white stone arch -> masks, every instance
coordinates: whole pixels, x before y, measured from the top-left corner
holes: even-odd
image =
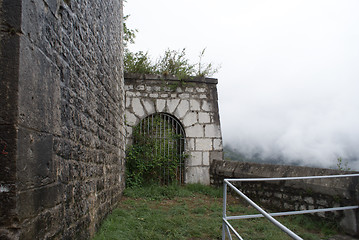
[[[126,101],[126,108],[127,144],[131,144],[132,131],[132,127],[139,123],[140,120],[151,114],[164,112],[177,118],[184,128],[186,135],[186,150],[189,157],[186,163],[186,183],[195,183],[199,182],[205,184],[210,184],[209,169],[210,164],[213,159],[223,159],[223,150],[217,99],[216,79],[193,79],[187,82],[184,82],[177,79],[163,79],[163,76],[151,75],[127,75],[125,77]]]

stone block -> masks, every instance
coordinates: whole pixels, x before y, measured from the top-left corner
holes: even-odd
[[[125,91],[133,90],[133,85],[126,84],[125,87]]]
[[[183,123],[184,127],[188,127],[194,125],[196,122],[197,124],[197,112],[188,112],[183,119]]]
[[[200,87],[196,88],[196,92],[202,93],[206,92],[206,88],[198,88]]]
[[[187,137],[186,142],[187,147],[186,145],[186,151],[193,151],[195,148],[195,139],[193,138],[188,138]]]
[[[195,141],[195,150],[200,151],[209,151],[213,149],[212,146],[212,139],[202,138],[197,138]]]
[[[36,236],[44,236],[43,239],[55,239],[59,236],[61,236],[63,232],[65,227],[63,223],[63,221],[59,221],[59,219],[64,219],[64,215],[63,211],[62,206],[58,205],[53,208],[49,209],[46,211],[41,213],[35,220],[35,221],[31,223],[32,227],[31,225],[30,231],[33,231],[35,237]],[[40,230],[39,230],[38,226],[47,226],[47,227]],[[29,233],[25,231],[24,235],[28,237]]]
[[[204,137],[204,130],[202,125],[198,125],[198,124],[193,126],[187,127],[185,127],[186,136],[189,137]]]
[[[42,52],[37,49],[33,49],[29,42],[24,39],[22,39],[21,49],[20,49],[22,57],[20,58],[19,75],[19,120],[22,125],[31,128],[60,135],[61,131],[60,125],[61,117],[60,106],[61,106],[60,75],[60,71]]]
[[[185,90],[185,92],[189,92],[190,93],[194,92],[194,88],[192,87],[186,87]]]
[[[158,93],[153,93],[148,95],[150,96],[148,97],[153,98],[158,98]]]
[[[202,110],[200,108],[200,103],[199,101],[194,99],[190,99],[189,102],[190,100],[190,110],[193,111],[198,111]]]
[[[166,100],[162,99],[157,99],[156,102],[156,112],[161,113],[159,112],[163,112],[166,106]]]
[[[222,139],[220,138],[216,139],[213,139],[213,150],[222,150],[223,148],[222,143]]]
[[[211,120],[210,115],[209,113],[205,112],[199,112],[198,115],[198,122],[201,123],[210,123]]]
[[[306,203],[311,205],[314,204],[314,199],[311,197],[305,197],[304,200]]]
[[[134,97],[137,95],[133,92],[127,91],[126,94],[127,97]]]
[[[223,155],[223,151],[221,150],[219,151],[210,151],[210,164],[212,164],[212,161],[215,160],[222,160],[224,159]]]
[[[55,177],[56,175],[54,167],[53,158],[53,136],[49,134],[33,131],[20,127],[18,131],[18,160],[17,164],[18,172],[18,190],[22,190],[30,188],[34,188],[49,184],[55,181]]]
[[[130,107],[132,98],[127,96],[126,99],[125,103],[125,107],[128,108]]]
[[[38,214],[41,211],[45,209],[54,207],[62,202],[63,192],[63,187],[59,184],[51,185],[25,191],[18,194],[18,203],[19,219],[25,219]]]
[[[205,185],[209,185],[210,183],[209,171],[209,167],[188,167],[186,171],[186,183],[200,183]]]
[[[142,104],[139,98],[133,98],[132,101],[132,111],[137,117],[142,118],[143,118],[145,114],[143,105]]]
[[[217,124],[208,124],[206,125],[205,126],[205,137],[218,138],[220,138],[221,137],[221,133],[220,128]]]
[[[187,161],[187,166],[201,166],[202,164],[202,152],[191,152],[190,155],[189,159]]]
[[[180,101],[180,99],[171,99],[167,100],[167,108],[169,113],[173,114],[178,105]]]
[[[189,109],[189,101],[187,100],[181,100],[178,106],[177,107],[175,114],[179,119],[181,119],[185,116]]]
[[[17,142],[18,128],[14,125],[0,125],[0,159],[2,168],[0,172],[0,183],[2,184],[6,183],[7,184],[14,184],[16,180],[16,164],[18,143]]]
[[[176,90],[177,93],[182,93],[183,91],[181,87],[177,87]]]
[[[201,109],[204,111],[212,111],[212,104],[205,100],[202,101]]]
[[[148,99],[145,99],[141,102],[143,102],[144,109],[145,109],[148,115],[153,114],[155,111],[155,107],[153,101]]]
[[[358,215],[357,217],[358,212],[353,210],[347,210],[345,211],[344,212],[344,218],[340,221],[340,225],[346,233],[347,233],[354,236],[358,236],[359,234],[359,228]]]
[[[206,152],[203,152],[202,163],[202,165],[207,166],[211,165],[210,164],[210,154],[207,150]]]
[[[136,90],[141,91],[145,90],[145,86],[143,85],[138,85],[137,87],[136,85]]]
[[[125,112],[125,120],[127,125],[132,126],[136,125],[136,124],[138,120],[138,119],[134,114],[127,110]]]
[[[179,98],[184,99],[189,99],[190,98],[190,94],[186,93],[182,93],[178,95]]]

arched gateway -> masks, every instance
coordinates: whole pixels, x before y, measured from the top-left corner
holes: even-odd
[[[126,121],[127,146],[134,142],[133,133],[136,126],[151,126],[153,117],[160,116],[166,122],[173,122],[177,126],[181,126],[183,130],[183,144],[185,152],[188,156],[182,165],[184,172],[182,179],[187,183],[197,183],[210,184],[209,169],[210,164],[213,159],[223,160],[223,152],[222,141],[217,98],[217,79],[207,78],[198,78],[184,81],[166,76],[155,75],[125,74],[126,109],[125,113]]]
[[[185,160],[186,156],[185,151],[185,132],[181,124],[178,119],[171,115],[166,113],[156,113],[148,116],[141,120],[135,128],[135,133],[133,133],[133,144],[142,145],[147,144],[151,149],[149,156],[143,156],[143,161],[153,161],[158,158],[161,162],[161,166],[159,170],[160,174],[160,182],[163,184],[167,184],[173,182],[184,183],[185,179]],[[146,142],[142,140],[146,138]]]

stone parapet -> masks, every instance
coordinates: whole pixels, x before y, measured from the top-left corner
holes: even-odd
[[[344,206],[354,206],[358,205],[359,199],[359,186],[358,177],[343,178],[321,179],[283,181],[257,182],[245,182],[237,183],[236,186],[259,205],[264,206],[270,209],[280,211],[287,211],[335,207]],[[336,175],[355,173],[356,172],[346,172],[338,170],[294,166],[263,164],[246,162],[213,160],[211,166],[210,172],[212,185],[222,186],[224,178],[268,178],[291,177],[313,176]],[[351,235],[359,236],[359,224],[358,211],[352,210],[321,213],[317,213],[316,216],[337,221],[346,232]]]

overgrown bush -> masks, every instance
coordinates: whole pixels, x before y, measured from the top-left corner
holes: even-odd
[[[152,74],[156,72],[156,66],[152,63],[150,58],[149,57],[147,51],[146,53],[141,51],[137,52],[134,53],[129,51],[125,51],[124,64],[125,72],[131,73]]]
[[[124,17],[124,45],[125,49],[124,62],[124,71],[128,73],[155,74],[169,75],[174,76],[181,80],[199,76],[202,77],[209,77],[218,72],[218,67],[214,67],[212,63],[207,64],[202,62],[206,49],[202,50],[199,56],[199,61],[196,63],[191,63],[186,54],[186,49],[178,50],[173,50],[167,49],[162,56],[161,56],[155,61],[151,59],[148,52],[139,51],[137,52],[131,52],[128,48],[128,44],[134,44],[137,30],[129,29],[126,24],[126,21],[130,15]]]

